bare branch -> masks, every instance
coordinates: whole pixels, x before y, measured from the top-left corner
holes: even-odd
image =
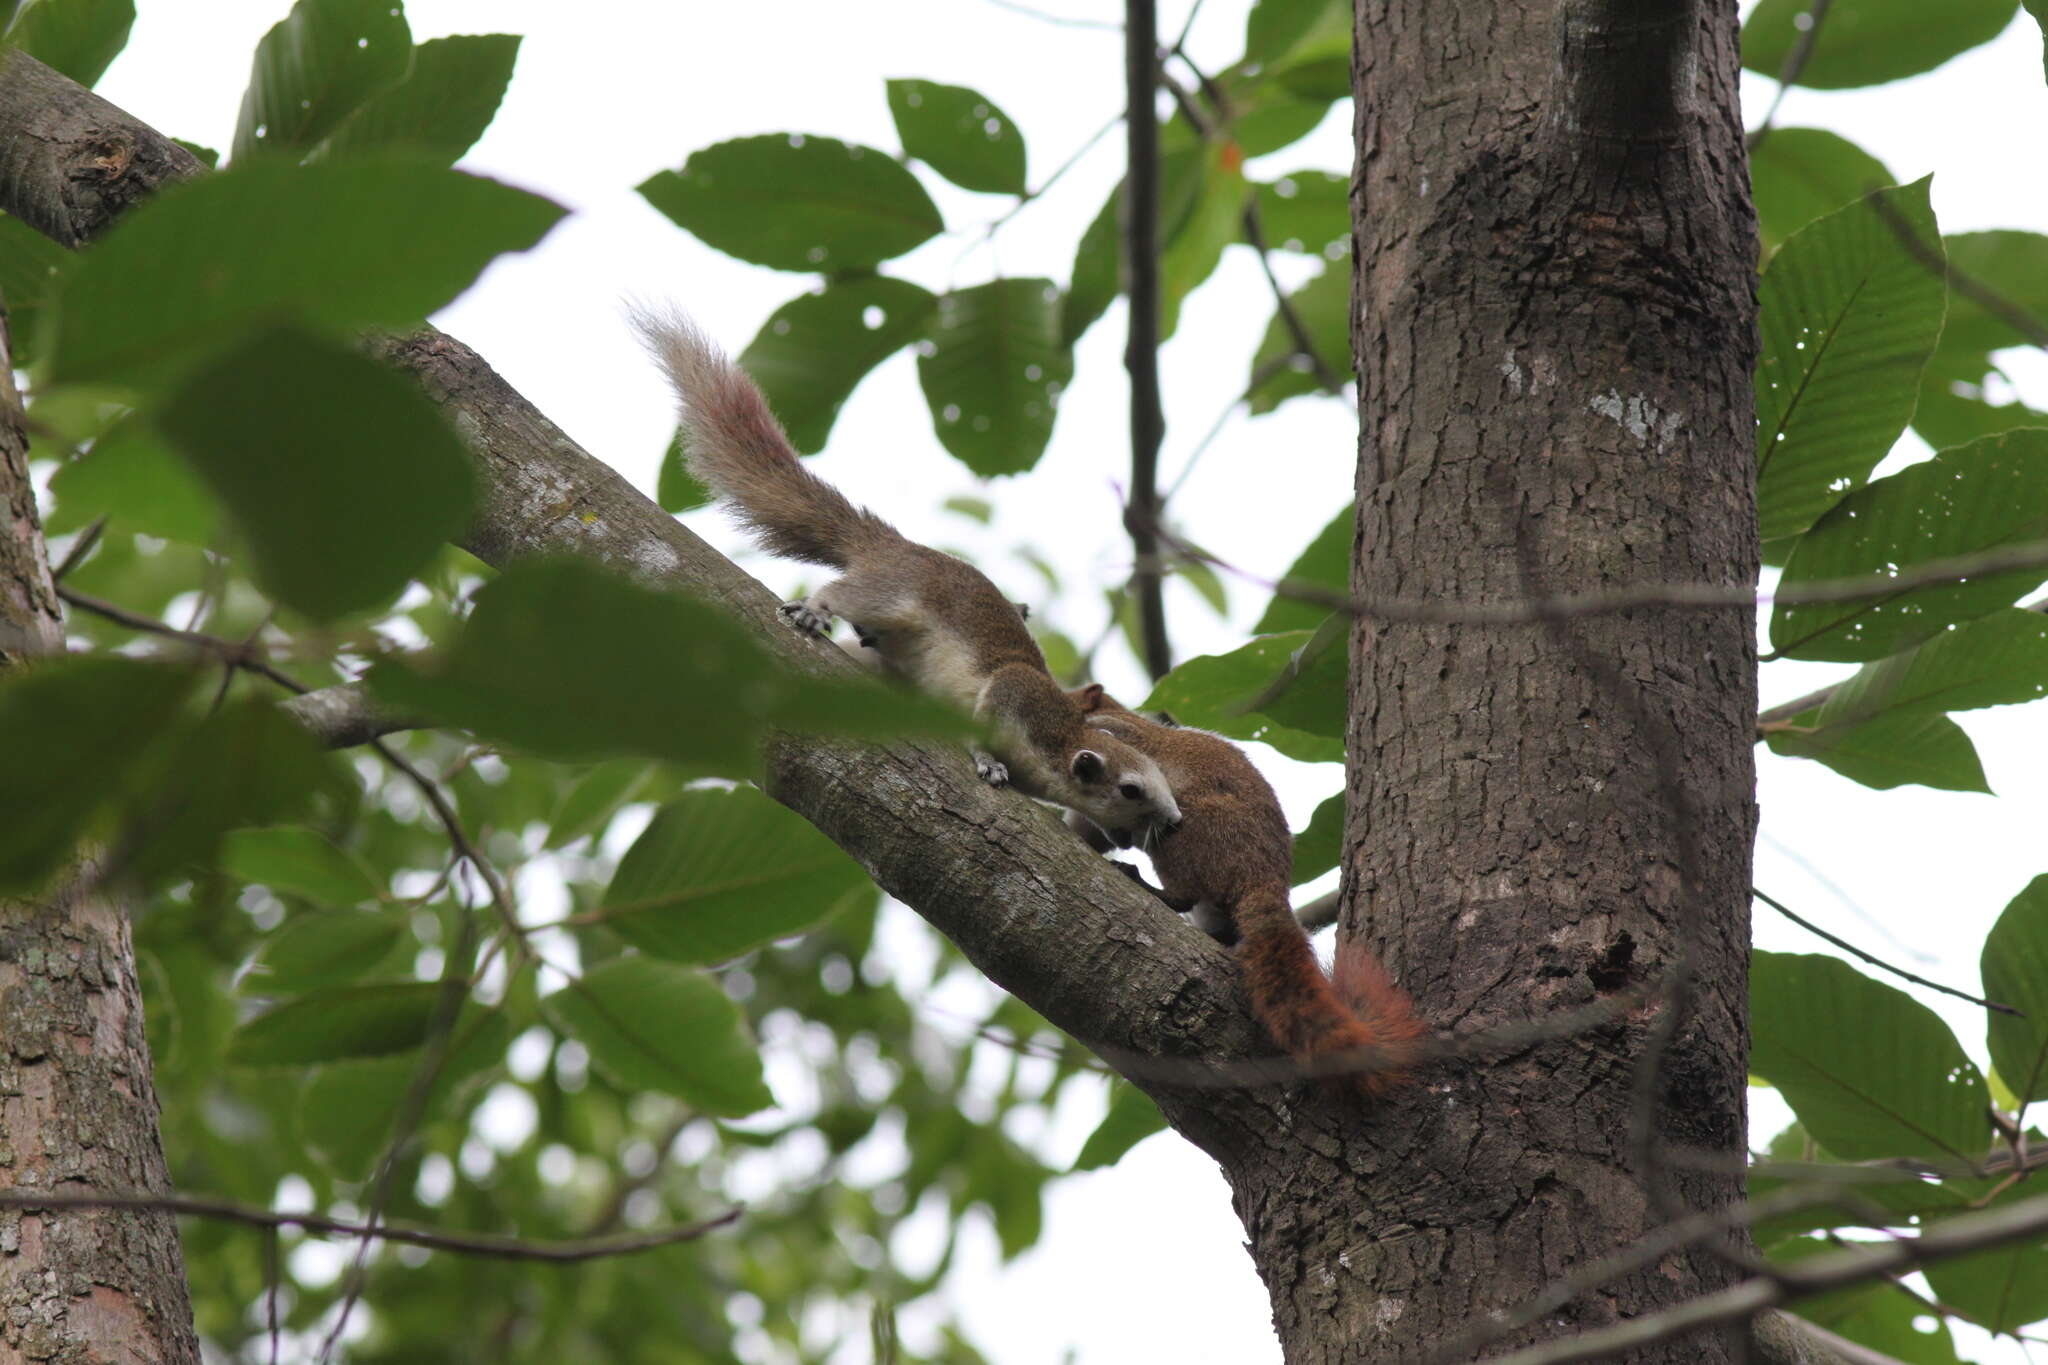
[[[1991,1001],[1933,981],[1891,964],[1803,918],[1769,895],[1753,886],[1752,895],[1794,923],[1867,963],[1910,982],[1959,998],[1986,1009],[2024,1018],[2024,1012],[2012,1006]]]
[[[350,682],[312,691],[281,702],[279,706],[325,746],[332,749],[355,747],[396,732],[425,728],[428,722],[390,707],[360,682]]]
[[[486,1234],[445,1231],[408,1223],[384,1223],[373,1226],[312,1213],[282,1213],[230,1201],[191,1196],[111,1192],[82,1194],[52,1191],[0,1193],[0,1207],[30,1211],[68,1209],[114,1209],[196,1216],[262,1228],[297,1228],[321,1236],[356,1236],[459,1254],[511,1260],[571,1263],[633,1254],[691,1240],[737,1221],[745,1206],[737,1206],[716,1217],[694,1224],[631,1236],[548,1242]]]
[[[1126,0],[1125,34],[1128,168],[1122,200],[1128,327],[1125,363],[1131,386],[1132,487],[1124,524],[1133,544],[1135,563],[1133,581],[1146,669],[1155,680],[1170,671],[1172,662],[1164,611],[1157,528],[1160,515],[1156,471],[1165,429],[1158,362],[1161,303],[1158,128],[1154,105],[1157,56],[1155,0]]]

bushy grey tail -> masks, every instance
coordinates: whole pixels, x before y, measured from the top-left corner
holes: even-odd
[[[725,500],[764,548],[782,557],[844,569],[860,545],[899,538],[887,522],[851,504],[835,489],[805,469],[755,382],[681,310],[631,303],[629,315],[644,344],[668,376],[678,398],[686,464],[692,474]]]

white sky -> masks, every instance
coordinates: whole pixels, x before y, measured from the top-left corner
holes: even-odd
[[[548,195],[575,211],[536,252],[502,261],[437,321],[473,346],[567,431],[649,492],[671,424],[668,395],[620,322],[622,295],[672,296],[737,351],[774,309],[811,280],[745,265],[705,247],[647,207],[632,186],[713,141],[766,131],[813,131],[894,150],[882,81],[904,75],[973,86],[1002,106],[1026,133],[1033,186],[1122,107],[1119,35],[1050,25],[979,0],[757,0],[745,5],[692,0],[410,0],[415,38],[494,30],[527,35],[506,106],[466,166]],[[1151,1139],[1116,1168],[1056,1185],[1041,1245],[1005,1269],[984,1222],[970,1228],[948,1290],[977,1342],[1003,1365],[1161,1360],[1193,1365],[1278,1362],[1266,1305],[1214,1166],[1171,1136]],[[1976,950],[2005,901],[2042,870],[2048,779],[2039,706],[1965,713],[1997,797],[1864,789],[1816,765],[1760,755],[1758,884],[1810,917],[1937,980],[1976,989]],[[847,404],[818,470],[922,540],[972,549],[992,576],[1084,643],[1102,627],[1101,591],[1129,571],[1114,485],[1128,476],[1120,308],[1084,339],[1051,450],[1033,474],[983,489],[938,447],[907,356],[888,361]],[[2024,14],[2001,39],[1924,78],[1859,92],[1791,94],[1779,122],[1834,127],[1882,159],[1902,181],[1935,171],[1934,202],[1944,230],[2048,226],[2048,199],[2030,170],[2045,108],[2040,36]],[[1356,421],[1344,402],[1299,400],[1258,421],[1234,420],[1174,504],[1185,531],[1227,560],[1270,579],[1349,496]],[[287,0],[142,0],[132,43],[99,87],[106,96],[167,133],[226,148],[255,42],[288,8]],[[1119,138],[1112,136],[984,249],[971,246],[1005,203],[925,179],[955,230],[887,268],[937,289],[1002,273],[1067,278],[1073,243],[1120,173]],[[1237,251],[1190,303],[1164,356],[1168,480],[1243,382],[1272,305],[1249,254]],[[1180,657],[1240,644],[1266,594],[1234,583],[1232,619],[1220,622],[1183,586],[1168,597]],[[1350,165],[1348,123],[1341,113],[1305,142],[1251,168],[1264,174]],[[1220,67],[1240,48],[1247,0],[1209,0],[1193,33],[1193,51]],[[1339,779],[1277,758],[1269,764],[1297,827]],[[1797,695],[1845,670],[1780,663],[1764,670],[1766,702]],[[1043,1141],[1062,1160],[1076,1151],[1098,1111],[1062,1105]],[[1803,931],[1759,910],[1757,945],[1786,952],[1826,950]],[[1008,551],[1030,543],[1057,563],[1071,591],[1050,604],[1037,577]],[[1983,1024],[1972,1008],[1920,991],[1982,1062]],[[998,504],[991,531],[937,509],[943,496],[975,491]],[[1098,672],[1115,690],[1144,691],[1135,662],[1113,647]],[[1787,1121],[1776,1096],[1752,1091],[1756,1141]],[[2048,403],[2048,363],[2032,354],[2015,357],[2034,403]],[[1114,20],[1122,7],[1104,0],[1045,0],[1060,12]],[[1962,1328],[1958,1346],[1984,1362],[2020,1357]],[[778,589],[795,582],[794,569],[753,558],[749,566]],[[714,516],[691,522],[728,551],[738,544]],[[1746,77],[1744,95],[1754,119],[1772,83]],[[1178,31],[1187,0],[1166,0],[1161,32]]]

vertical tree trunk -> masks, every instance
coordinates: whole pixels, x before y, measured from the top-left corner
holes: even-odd
[[[17,1195],[43,1189],[167,1192],[171,1186],[158,1134],[158,1113],[133,949],[123,909],[105,897],[69,895],[61,887],[46,900],[0,899],[0,1190]],[[0,1365],[28,1362],[75,1365],[198,1362],[199,1356],[174,1218],[166,1214],[70,1209],[46,1212],[32,1208],[0,1208]],[[0,324],[0,669],[63,647],[62,625],[27,469],[24,423]]]
[[[1745,1135],[1746,998],[1756,665],[1752,613],[1650,610],[1505,628],[1361,624],[1354,634],[1344,932],[1368,934],[1437,1023],[1465,1028],[1547,1016],[1691,968],[1689,1000],[1668,993],[1618,1027],[1441,1074],[1375,1208],[1381,1225],[1406,1225],[1402,1241],[1365,1247],[1352,1264],[1385,1304],[1384,1331],[1343,1358],[1407,1359],[1662,1221],[1675,1204],[1712,1208],[1738,1197]],[[1377,0],[1356,9],[1355,336],[1361,407],[1357,592],[1490,601],[1659,581],[1754,582],[1758,564],[1753,493],[1754,230],[1737,99],[1735,0],[1650,4],[1579,0],[1496,6]],[[1728,1283],[1730,1263],[1704,1247],[1576,1300],[1517,1339],[1553,1337],[1672,1304]],[[1660,1197],[1631,1140],[1631,1086],[1647,1048],[1658,1056],[1654,1141],[1681,1166]],[[1689,1338],[1639,1357],[1692,1362],[1741,1358],[1733,1340]]]

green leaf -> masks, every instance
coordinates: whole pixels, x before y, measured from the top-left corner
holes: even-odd
[[[2035,877],[2006,907],[1986,938],[1980,961],[1986,997],[2025,1012],[2023,1018],[1993,1012],[1988,1015],[1988,1039],[1993,1065],[2020,1100],[2028,1102],[2048,1099],[2048,875]]]
[[[1921,372],[1941,331],[1946,290],[1942,278],[1903,245],[1879,205],[1933,251],[1937,235],[1925,178],[1908,186],[1874,193],[1801,229],[1771,258],[1760,285],[1761,352],[1755,379],[1758,419],[1759,519],[1764,540],[1800,533],[1866,478],[1910,419]]]
[[[390,0],[298,0],[287,17],[271,28],[257,46],[250,83],[244,95],[231,152],[236,163],[261,154],[305,155],[375,93],[402,80],[412,62],[413,46],[401,6]]]
[[[1349,183],[1345,175],[1316,170],[1300,170],[1255,188],[1262,237],[1269,248],[1311,254],[1332,262],[1348,258],[1350,238]]]
[[[9,215],[0,214],[0,296],[6,303],[13,344],[12,355],[15,368],[24,368],[38,361],[48,348],[43,335],[49,299],[54,295],[63,266],[73,258],[63,247]]]
[[[1335,101],[1317,98],[1304,98],[1276,83],[1257,87],[1240,98],[1228,129],[1246,158],[1271,154],[1297,142],[1321,125],[1328,116]]]
[[[1296,730],[1258,713],[1239,713],[1237,707],[1259,696],[1282,669],[1288,667],[1316,633],[1304,630],[1259,637],[1227,654],[1191,658],[1169,673],[1137,709],[1148,711],[1167,710],[1182,724],[1208,729],[1231,738],[1264,742],[1290,758],[1310,762],[1342,762],[1343,739]]]
[[[1181,560],[1175,564],[1173,572],[1195,590],[1218,616],[1227,618],[1229,607],[1227,588],[1221,576],[1212,565],[1201,560],[1189,558]]]
[[[1287,298],[1324,369],[1341,383],[1351,377],[1350,320],[1351,271],[1348,263],[1334,263]],[[1252,360],[1246,392],[1253,415],[1269,412],[1287,398],[1326,391],[1311,359],[1300,352],[1295,336],[1284,315],[1276,308]]]
[[[1294,835],[1292,884],[1299,885],[1320,876],[1338,866],[1341,857],[1346,795],[1341,791],[1319,803],[1306,827]]]
[[[242,830],[228,836],[222,847],[220,869],[240,881],[265,885],[276,892],[298,896],[323,907],[339,908],[379,899],[381,892],[377,879],[360,857],[339,847],[313,829],[290,826]]]
[[[398,704],[549,756],[575,760],[629,753],[697,765],[700,770],[742,774],[755,768],[758,744],[769,729],[866,735],[966,733],[966,722],[936,702],[862,678],[824,679],[796,675],[771,658],[734,619],[706,604],[616,578],[587,562],[563,560],[518,563],[480,591],[466,628],[432,666],[388,660],[369,675],[375,689]]]
[[[2019,428],[2048,426],[2048,414],[2018,402],[1995,404],[1984,400],[1986,382],[1995,368],[1989,354],[1952,353],[1938,346],[1923,375],[1913,420],[1914,430],[1934,449],[1940,450]]]
[[[32,0],[18,11],[6,34],[6,44],[17,47],[84,87],[92,87],[125,46],[136,14],[131,0]]]
[[[830,138],[798,134],[771,134],[725,141],[693,153],[680,172],[662,171],[641,184],[638,191],[660,212],[713,247],[747,262],[786,270],[837,273],[866,269],[911,250],[944,229],[941,214],[915,176],[887,153]]]
[[[1267,717],[1290,729],[1318,735],[1341,744],[1348,728],[1348,656],[1351,621],[1347,615],[1333,614],[1296,650],[1262,692],[1267,699],[1260,708]]]
[[[1800,1318],[1879,1354],[1878,1359],[1924,1365],[1960,1365],[1947,1323],[1927,1309],[1901,1286],[1880,1279],[1801,1299],[1793,1311]],[[1815,1238],[1801,1238],[1772,1247],[1767,1256],[1778,1265],[1795,1265],[1806,1258],[1839,1250],[1838,1244]]]
[[[1124,188],[1121,180],[1085,231],[1077,247],[1070,288],[1060,303],[1060,340],[1070,347],[1107,309],[1123,290],[1123,236],[1121,206]],[[1215,153],[1202,144],[1167,150],[1161,157],[1159,172],[1159,217],[1162,243],[1173,241],[1193,213],[1207,181],[1206,172]]]
[[[1838,686],[1818,711],[1815,723],[1824,730],[1901,712],[1951,712],[2034,700],[2048,694],[2048,615],[2019,608],[2008,608],[1949,629],[1913,649],[1867,665]]]
[[[709,1113],[737,1118],[775,1103],[763,1080],[760,1059],[736,1009],[713,977],[691,968],[641,955],[617,958],[583,974],[582,978],[542,1002],[564,1031],[587,1047],[595,1065],[622,1089],[658,1091],[674,1095]]]
[[[874,888],[862,868],[808,822],[751,787],[726,790],[692,790],[661,809],[621,861],[601,904],[607,925],[643,951],[673,961],[704,964],[723,962],[762,944],[806,930],[859,897],[872,897]]]
[[[1273,68],[1308,48],[1324,46],[1338,38],[1350,39],[1350,6],[1339,0],[1257,0],[1248,13],[1246,27],[1245,60]]]
[[[1919,0],[1846,0],[1829,9],[1796,83],[1814,89],[1839,89],[1879,84],[1928,71],[1969,48],[1988,42],[2004,29],[2017,9],[2018,0],[1948,0],[1938,7],[1929,7]],[[1761,0],[1742,26],[1741,43],[1743,67],[1777,81],[1803,32],[1802,21],[1812,8],[1811,0]]]
[[[740,365],[761,387],[796,448],[806,453],[821,450],[840,409],[855,387],[876,365],[917,338],[937,306],[937,298],[917,285],[884,276],[826,283],[822,291],[795,299],[775,311],[739,358]]]
[[[621,759],[595,765],[566,792],[552,817],[546,848],[562,848],[587,835],[596,834],[606,827],[620,808],[633,799],[649,775],[648,765],[639,759]]]
[[[1164,238],[1159,264],[1160,307],[1159,328],[1161,340],[1171,337],[1177,327],[1180,309],[1186,296],[1213,274],[1227,246],[1242,239],[1243,212],[1251,191],[1241,168],[1242,158],[1232,145],[1219,144],[1207,150],[1200,162],[1200,186],[1190,210]]]
[[[2039,319],[2048,314],[2048,235],[2015,230],[1996,230],[1954,234],[1943,239],[1950,266],[1983,285],[2019,311]],[[2003,348],[2031,344],[2031,338],[2011,322],[1965,291],[1953,291],[1941,343],[1942,352],[1980,354]]]
[[[1863,785],[1882,790],[1913,782],[1941,790],[1990,793],[1981,764],[1967,733],[1943,714],[1893,713],[1847,728],[1810,736],[1791,730],[1775,730],[1766,737],[1771,751],[1782,756],[1812,758]],[[1805,722],[1804,716],[1793,719],[1795,725]]]
[[[421,43],[413,50],[410,70],[402,79],[370,97],[316,149],[319,156],[386,151],[406,153],[440,166],[452,166],[472,147],[494,118],[509,84],[521,41],[515,34],[453,35]]]
[[[371,1177],[388,1146],[395,1119],[418,1075],[422,1054],[411,1052],[387,1057],[338,1061],[319,1066],[300,1093],[298,1109],[299,1126],[309,1151],[344,1180],[363,1181]],[[457,1018],[450,1050],[429,1095],[428,1114],[441,1116],[455,1098],[476,1088],[479,1079],[503,1063],[512,1032],[503,1012],[469,1007]]]
[[[1283,576],[1283,586],[1291,584],[1348,594],[1356,523],[1355,508],[1347,506],[1331,519],[1301,553]],[[1328,615],[1328,608],[1276,593],[1253,630],[1259,634],[1316,629]]]
[[[1865,977],[1835,957],[1754,952],[1751,997],[1753,1048],[1750,1068],[1777,1087],[1809,1132],[1834,1155],[1849,1161],[1911,1156],[1959,1162],[1978,1160],[1990,1138],[1984,1080],[1937,1015],[1903,992]]]
[[[441,988],[437,982],[403,982],[334,988],[305,994],[264,1011],[237,1027],[228,1043],[227,1060],[242,1065],[305,1065],[347,1058],[384,1056],[418,1047],[426,1040]]]
[[[104,655],[43,660],[13,669],[0,681],[0,754],[6,754],[10,779],[0,783],[0,890],[29,890],[70,855],[74,844],[95,814],[119,795],[156,740],[171,726],[197,679],[194,672]]]
[[[1103,1119],[1086,1140],[1071,1168],[1073,1172],[1096,1170],[1116,1164],[1132,1148],[1145,1138],[1165,1130],[1167,1125],[1156,1104],[1146,1095],[1128,1082],[1116,1079],[1111,1086],[1109,1107]]]
[[[1026,191],[1026,151],[1021,134],[1004,111],[970,88],[909,79],[887,81],[888,104],[907,156],[923,161],[947,179],[967,190],[1018,195]]]
[[[191,377],[156,413],[157,425],[228,507],[251,551],[253,576],[277,600],[318,620],[331,619],[387,601],[468,525],[474,479],[466,450],[418,385],[353,348],[285,325],[258,332]]]
[[[993,505],[986,499],[962,495],[947,498],[943,504],[945,509],[969,518],[983,525],[991,524],[994,513]]]
[[[1000,279],[942,296],[927,348],[919,355],[919,375],[939,439],[946,449],[982,478],[1019,473],[1033,468],[1049,441],[1059,394],[1072,375],[1073,353],[1060,339],[1058,289],[1044,279]]]
[[[411,326],[454,299],[497,254],[532,247],[564,211],[544,199],[494,182],[423,164],[351,160],[306,167],[261,163],[172,185],[134,210],[64,272],[50,352],[54,379],[145,382],[204,359],[207,351],[257,323],[293,313],[338,329]]]
[[[1872,190],[1895,184],[1895,179],[1883,163],[1848,140],[1823,129],[1774,127],[1750,153],[1750,176],[1765,252],[1773,252],[1792,234],[1809,223],[1854,203]]]
[[[262,995],[288,994],[339,984],[363,975],[388,957],[407,930],[405,919],[397,913],[344,910],[303,914],[286,921],[268,940],[249,972],[238,982],[241,990]]]
[[[2048,429],[2019,429],[1936,454],[1934,458],[1877,481],[1843,499],[1797,542],[1779,584],[1779,591],[1822,580],[1908,571],[1934,561],[1978,553],[2048,537]],[[1994,612],[2048,578],[2048,567],[1977,576],[1963,582],[1918,588],[1866,601],[1802,605],[1780,602],[1771,614],[1770,637],[1773,648],[1788,657],[1858,662],[1881,658],[1942,632],[1946,626]]]
[[[130,418],[119,421],[82,456],[62,465],[49,483],[59,507],[48,523],[52,534],[81,529],[103,515],[122,527],[198,546],[212,545],[217,535],[218,506],[202,480],[141,420]]]
[[[2010,1245],[1930,1264],[1926,1269],[1928,1281],[1941,1305],[1957,1310],[1989,1332],[2007,1334],[2048,1317],[2048,1243],[2037,1241]]]
[[[657,502],[666,511],[678,513],[707,505],[715,499],[710,489],[689,472],[684,456],[685,433],[679,427],[662,456],[657,487]]]

